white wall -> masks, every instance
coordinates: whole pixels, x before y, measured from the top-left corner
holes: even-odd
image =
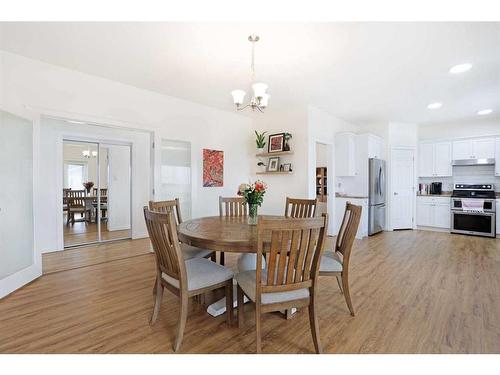
[[[251,176],[252,155],[254,155],[252,123],[251,119],[236,113],[228,112],[163,95],[94,76],[48,64],[0,50],[0,74],[2,81],[0,96],[0,108],[16,113],[22,113],[31,118],[38,124],[42,114],[114,126],[153,131],[156,144],[161,144],[161,138],[190,141],[192,150],[193,216],[217,215],[218,210],[217,198],[220,194],[233,196],[239,183],[248,180]],[[202,148],[211,148],[225,151],[224,188],[202,188]],[[48,200],[54,203],[51,209],[57,205],[55,193],[45,185],[36,190],[35,200],[42,205]],[[159,177],[161,148],[157,147],[154,154],[155,166],[155,175]],[[51,237],[43,241],[45,251],[57,249],[57,242]],[[35,227],[44,236],[53,236],[46,231],[47,221],[43,219],[41,224]],[[40,160],[45,164],[55,161],[41,158],[51,143],[41,145]],[[150,175],[144,181],[151,180],[149,165],[142,164],[135,167],[146,171]],[[39,180],[62,178],[59,176],[47,176],[40,173]],[[41,207],[41,211],[45,214],[48,207]]]
[[[458,138],[486,136],[493,135],[500,135],[500,117],[488,117],[482,118],[479,117],[473,121],[464,121],[439,124],[425,125],[420,125],[418,128],[418,135],[419,141],[430,140],[449,140]]]

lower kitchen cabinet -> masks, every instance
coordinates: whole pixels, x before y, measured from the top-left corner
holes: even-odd
[[[417,199],[417,225],[420,226],[432,227],[446,229],[451,229],[451,215],[450,211],[451,207],[451,198],[446,197],[419,196]]]
[[[362,212],[360,221],[356,237],[358,239],[368,236],[368,198],[359,198],[339,197],[335,197],[335,226],[334,231],[335,235],[339,232],[345,211],[346,203],[349,202],[353,204],[362,206]]]

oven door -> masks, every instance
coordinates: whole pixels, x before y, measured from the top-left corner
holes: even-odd
[[[493,237],[496,235],[495,230],[495,213],[481,213],[458,211],[452,211],[452,218],[451,216],[452,225],[451,232],[454,233],[466,234]]]

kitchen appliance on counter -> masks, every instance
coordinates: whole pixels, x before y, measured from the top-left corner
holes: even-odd
[[[496,206],[494,185],[490,184],[455,184],[452,195],[451,210],[451,232],[453,233],[492,237],[496,237]]]
[[[440,182],[432,182],[430,186],[430,194],[434,195],[438,195],[442,194],[442,183]]]
[[[385,177],[386,167],[385,161],[377,158],[369,158],[369,186],[368,209],[368,236],[373,235],[384,230],[386,213],[386,181]]]

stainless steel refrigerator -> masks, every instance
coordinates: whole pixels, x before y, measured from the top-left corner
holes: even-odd
[[[368,235],[372,235],[383,231],[385,226],[386,208],[386,164],[384,160],[373,158],[369,158],[369,191],[368,214]]]

